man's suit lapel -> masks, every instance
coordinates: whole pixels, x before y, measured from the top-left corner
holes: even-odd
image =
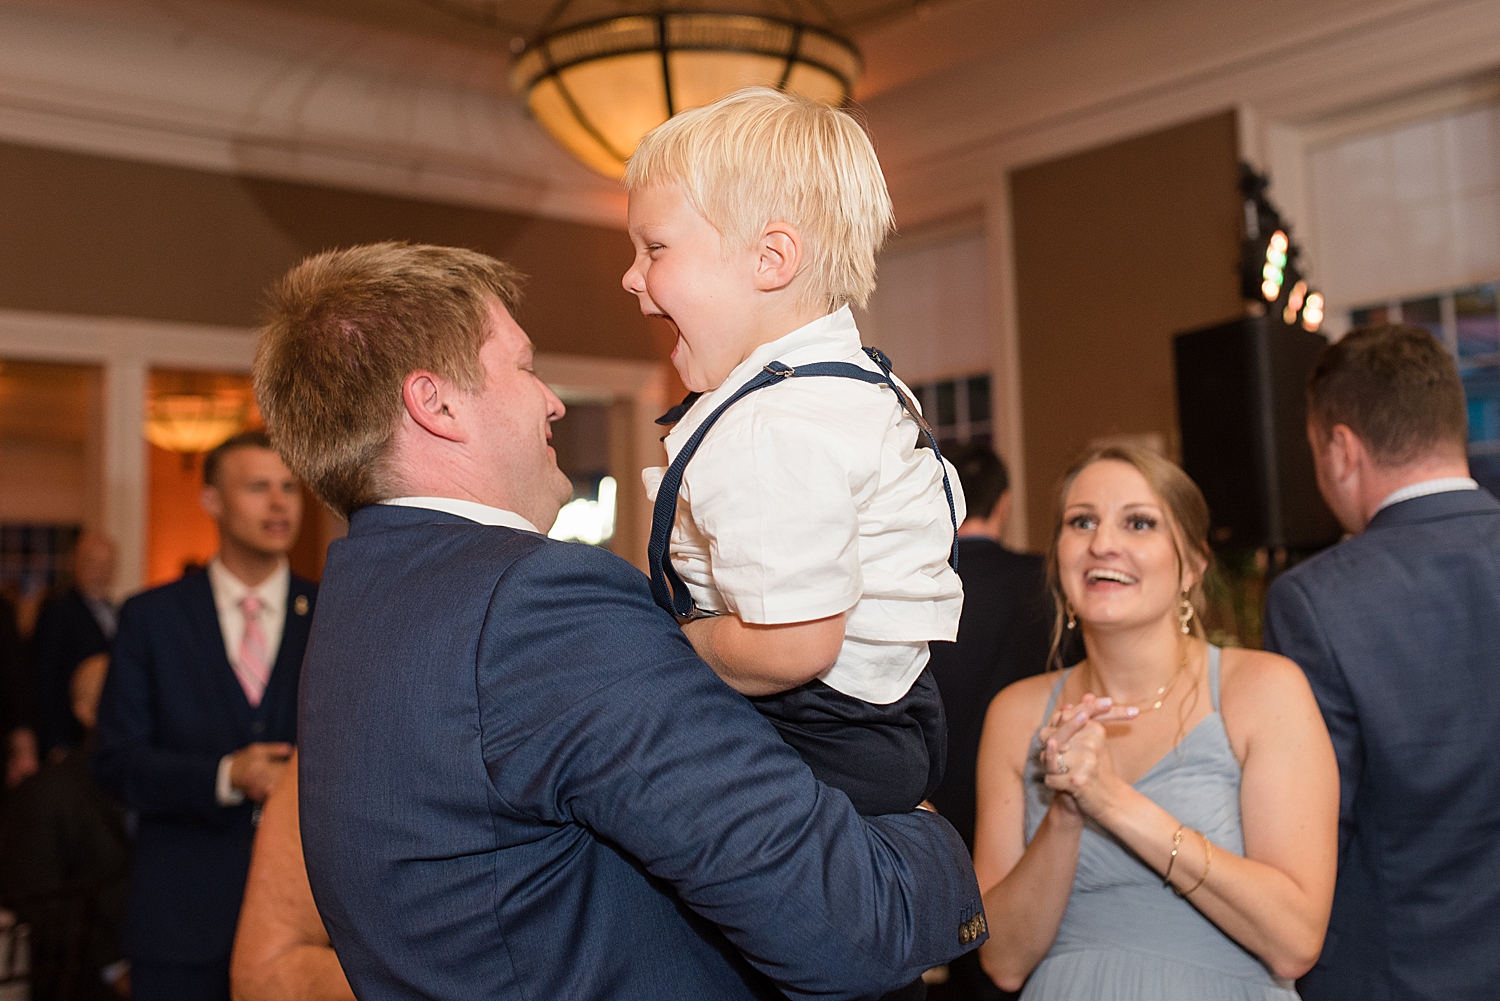
[[[75,590],[69,595],[74,609],[74,615],[78,617],[79,629],[85,634],[84,641],[88,646],[108,648],[111,639],[106,635],[84,597],[81,591]]]
[[[227,718],[234,722],[243,735],[247,733],[252,710],[241,686],[230,665],[209,578],[205,571],[188,577],[188,618],[202,654],[200,662],[209,676],[211,683],[219,693],[228,712]]]
[[[300,672],[300,661],[305,651],[312,615],[313,590],[303,581],[293,575],[289,581],[288,593],[285,605],[285,620],[280,644],[265,700],[279,699],[287,686],[294,684]],[[295,699],[295,687],[290,696]]]

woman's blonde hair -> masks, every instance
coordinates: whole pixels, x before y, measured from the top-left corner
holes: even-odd
[[[1058,557],[1058,548],[1068,496],[1074,482],[1086,468],[1100,461],[1117,461],[1131,466],[1141,474],[1161,503],[1168,520],[1179,576],[1179,590],[1189,568],[1188,556],[1196,557],[1202,568],[1187,595],[1195,611],[1189,627],[1197,639],[1206,639],[1200,612],[1204,604],[1203,581],[1212,565],[1213,554],[1208,541],[1210,522],[1209,509],[1199,488],[1176,464],[1152,451],[1132,446],[1106,446],[1089,451],[1071,467],[1060,482],[1056,497],[1053,533],[1046,558],[1047,581],[1055,609],[1049,668],[1060,668],[1068,601],[1061,585]]]
[[[807,262],[800,274],[803,300],[832,311],[846,304],[864,306],[875,287],[875,257],[895,223],[890,197],[870,139],[851,114],[810,99],[764,87],[750,87],[731,94],[710,105],[681,112],[644,136],[628,163],[623,185],[631,192],[660,184],[677,183],[693,208],[719,232],[727,248],[750,247],[770,222],[784,222],[796,228],[803,242]]]

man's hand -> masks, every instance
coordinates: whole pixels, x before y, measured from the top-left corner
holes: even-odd
[[[230,767],[230,784],[252,802],[261,803],[270,795],[280,780],[293,750],[293,745],[286,743],[273,743],[263,742],[248,745],[232,755]]]

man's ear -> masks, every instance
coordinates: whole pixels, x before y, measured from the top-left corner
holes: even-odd
[[[1007,488],[1000,496],[992,511],[990,520],[993,524],[996,537],[1002,537],[1008,522],[1012,501],[1012,492]]]
[[[803,249],[800,235],[795,227],[783,222],[771,222],[765,228],[757,244],[756,288],[760,291],[775,291],[785,288],[795,279],[802,266]]]
[[[402,385],[402,401],[408,416],[427,432],[437,437],[456,442],[468,441],[468,433],[457,420],[458,390],[450,382],[428,371],[419,370],[408,374]]]
[[[1326,445],[1329,462],[1337,480],[1343,481],[1359,471],[1367,464],[1368,454],[1363,442],[1346,424],[1336,424],[1329,433]]]
[[[219,522],[224,513],[224,503],[222,494],[217,487],[211,484],[204,484],[200,492],[200,505],[213,521]]]

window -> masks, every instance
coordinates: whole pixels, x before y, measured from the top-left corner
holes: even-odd
[[[1387,322],[1400,322],[1425,327],[1455,356],[1467,398],[1470,459],[1475,478],[1493,491],[1500,483],[1500,281],[1352,310],[1349,316],[1353,325]]]
[[[984,373],[912,386],[913,391],[942,449],[954,444],[976,441],[991,447],[992,437],[990,374]]]
[[[73,553],[81,530],[79,525],[0,524],[0,588],[14,598],[37,597],[52,589],[71,583]]]

